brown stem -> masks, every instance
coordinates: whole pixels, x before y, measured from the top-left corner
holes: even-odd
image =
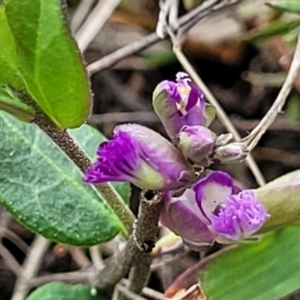
[[[128,273],[132,265],[136,265],[145,260],[142,258],[149,256],[155,242],[158,227],[158,223],[161,205],[161,201],[162,197],[161,194],[154,194],[154,196],[149,199],[147,193],[142,193],[140,199],[139,217],[134,230],[125,248],[121,254],[112,258],[104,269],[102,269],[96,278],[95,284],[98,288],[103,289],[108,287],[112,287]]]

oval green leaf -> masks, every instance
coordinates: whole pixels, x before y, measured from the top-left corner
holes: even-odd
[[[67,28],[67,24],[62,9],[60,0],[5,0],[5,9],[9,24],[15,39],[20,70],[26,83],[26,90],[50,118],[59,126],[63,128],[72,128],[80,126],[85,120],[89,114],[91,105],[90,100],[90,94],[88,78],[78,49]]]
[[[92,161],[96,161],[98,155],[96,155],[99,144],[107,140],[105,136],[97,130],[89,125],[84,124],[79,128],[73,129],[68,131],[71,136],[82,149],[86,154]],[[130,184],[127,182],[111,182],[112,188],[114,188],[124,201],[124,202],[128,204],[130,199],[131,191]]]
[[[35,125],[21,122],[5,112],[0,112],[0,192],[0,201],[19,221],[32,230],[52,240],[62,243],[80,246],[88,246],[109,240],[119,233],[123,225],[106,202],[91,185],[85,185],[82,181],[82,173],[48,136]]]
[[[200,282],[207,299],[220,300],[246,299],[257,300],[269,300],[280,299],[285,296],[300,288],[300,257],[299,253],[300,235],[300,226],[295,226],[286,228],[265,236],[260,242],[256,243],[242,245],[235,249],[223,254],[211,261],[200,274]]]
[[[72,285],[60,282],[52,282],[54,283],[47,284],[37,289],[32,293],[30,295],[26,300],[76,300],[74,299],[83,300],[107,300],[109,299],[101,295],[97,295],[93,296],[91,293],[91,287],[82,284]]]
[[[18,61],[15,41],[5,13],[4,7],[0,4],[0,39],[1,43],[0,60],[0,84],[8,84],[15,87],[17,89],[21,89],[22,85],[22,81],[21,76],[18,65]]]

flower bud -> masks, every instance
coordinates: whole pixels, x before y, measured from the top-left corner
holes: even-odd
[[[205,127],[201,126],[184,126],[181,130],[178,135],[178,147],[182,152],[188,158],[195,163],[201,166],[207,166],[209,163],[212,156],[216,139],[216,135],[212,131]]]
[[[194,179],[193,169],[177,148],[160,135],[148,128],[137,124],[126,124],[115,127],[114,134],[112,139],[99,145],[98,152],[98,160],[88,169],[84,180],[88,183],[98,183],[112,181],[128,181],[143,189],[158,190],[163,191],[168,190],[175,190],[190,186]]]
[[[208,126],[214,116],[214,110],[205,103],[203,93],[193,85],[188,75],[182,72],[179,72],[176,77],[176,82],[170,81],[164,81],[159,84],[154,91],[153,96],[153,105],[154,109],[164,126],[171,140],[173,140],[184,125],[193,126]]]
[[[213,161],[223,163],[232,163],[239,162],[245,159],[249,153],[249,150],[246,144],[238,142],[234,142],[223,146],[220,146],[215,149],[215,152],[213,157]]]

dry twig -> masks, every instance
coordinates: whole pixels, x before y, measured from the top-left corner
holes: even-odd
[[[264,117],[256,127],[252,130],[250,134],[242,140],[247,144],[249,149],[252,150],[257,144],[262,136],[275,119],[278,113],[280,113],[291,90],[293,86],[295,80],[298,74],[300,66],[300,31],[298,35],[298,40],[294,55],[293,62],[292,60],[291,66],[285,81],[277,97],[272,106]]]
[[[120,0],[102,0],[98,2],[98,3],[90,14],[85,22],[78,30],[75,35],[75,38],[78,44],[79,48],[83,53],[89,44],[95,37],[104,25],[105,23],[113,12],[116,7],[120,2]]]
[[[50,241],[46,239],[41,236],[37,236],[32,245],[29,251],[21,269],[18,275],[13,294],[11,300],[24,300],[31,287],[29,284],[29,280],[35,276],[39,269],[44,255],[50,244]]]
[[[81,25],[88,14],[95,1],[96,0],[82,0],[79,4],[71,20],[70,24],[71,32],[72,32],[74,36],[75,34]]]
[[[121,60],[135,53],[139,52],[152,45],[160,41],[162,39],[154,32],[130,44],[125,46],[98,60],[87,66],[87,69],[90,74],[93,74],[97,72],[108,68],[112,66]],[[175,32],[181,28],[182,28],[181,33],[183,33],[190,29],[196,23],[211,13],[223,8],[222,3],[226,4],[230,4],[238,2],[239,0],[234,1],[222,0],[208,0],[203,3],[183,16],[178,19],[178,28],[171,28]],[[163,37],[167,39],[167,34]]]

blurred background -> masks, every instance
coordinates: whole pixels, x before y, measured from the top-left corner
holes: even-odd
[[[273,9],[266,5],[264,0],[243,0],[200,21],[188,32],[183,42],[183,50],[197,72],[223,107],[242,136],[251,131],[267,112],[274,101],[289,69],[300,26],[300,15]],[[142,51],[126,57],[117,63],[105,69],[91,74],[91,82],[94,95],[94,107],[88,122],[110,137],[114,126],[121,123],[139,123],[147,126],[166,136],[163,128],[151,107],[152,92],[159,82],[166,79],[175,80],[176,73],[183,70],[172,51],[172,44],[166,39],[148,47]],[[155,31],[159,12],[158,0],[114,0],[114,7],[101,13],[105,21],[101,28],[84,47],[83,56],[87,66],[120,48],[144,37]],[[252,153],[254,158],[267,181],[300,167],[300,76],[298,76],[284,109],[275,120]],[[78,251],[62,245],[53,245],[47,254],[42,267],[43,272],[65,272],[75,270],[84,262]],[[93,17],[92,13],[99,2],[110,4],[110,0],[69,0],[67,10],[71,29],[75,37],[83,38],[91,32],[85,30],[83,35],[79,34],[88,19],[100,19],[99,15]],[[157,271],[150,282],[157,290],[164,291],[181,272],[194,264],[199,259],[199,254],[191,253],[183,259],[177,259],[174,263],[159,269],[160,260],[156,262]],[[22,263],[24,259],[24,254],[34,235],[15,221],[11,221],[3,245]],[[231,165],[214,165],[213,168],[226,170],[245,187],[256,187],[257,184],[248,168],[243,163]],[[15,278],[0,256],[0,300],[9,300],[12,292]],[[201,0],[180,1],[180,15],[184,15],[202,2]],[[216,118],[211,127],[217,134],[226,132],[222,124]]]

